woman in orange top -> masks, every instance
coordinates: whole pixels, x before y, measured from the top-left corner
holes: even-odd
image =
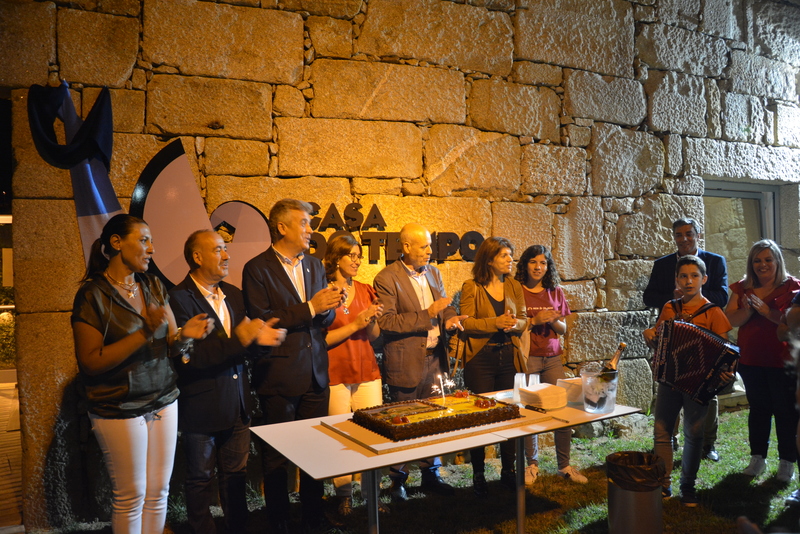
[[[350,235],[339,235],[329,241],[323,262],[329,283],[346,293],[345,302],[335,310],[335,319],[327,331],[326,340],[328,347],[330,392],[329,415],[349,413],[355,410],[383,404],[383,390],[380,372],[371,343],[379,336],[380,330],[376,320],[384,310],[371,286],[355,280],[362,260],[361,245]],[[347,475],[333,479],[339,501],[339,512],[346,516],[352,511],[352,475]]]

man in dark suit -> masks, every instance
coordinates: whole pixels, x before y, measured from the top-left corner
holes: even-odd
[[[678,249],[676,253],[663,256],[654,262],[649,282],[644,292],[643,299],[646,306],[660,310],[671,300],[681,298],[682,293],[675,283],[676,275],[675,271],[678,258],[689,254],[697,256],[706,263],[707,281],[702,287],[703,296],[724,309],[728,299],[727,268],[725,257],[698,248],[697,241],[703,236],[699,224],[693,218],[681,218],[673,222],[673,237]],[[715,448],[719,421],[718,414],[718,400],[716,395],[710,402],[704,425],[703,457],[716,462],[721,458]],[[673,446],[677,448],[677,436],[673,436]]]
[[[304,254],[310,246],[312,207],[307,203],[291,199],[282,199],[270,209],[269,222],[272,246],[248,262],[243,269],[243,288],[248,314],[252,319],[260,318],[265,321],[276,318],[287,333],[284,343],[256,362],[253,377],[266,424],[327,416],[329,398],[327,349],[323,330],[333,322],[335,308],[341,304],[343,296],[339,290],[328,287],[322,262],[312,256]],[[267,444],[263,456],[265,501],[271,530],[275,532],[288,532],[289,499],[287,492],[287,459]],[[303,509],[303,523],[306,528],[322,530],[332,522],[323,513],[323,484],[301,471],[300,492]]]
[[[170,290],[171,308],[180,324],[198,314],[204,313],[213,319],[214,331],[204,339],[194,342],[192,349],[176,362],[180,392],[179,425],[186,454],[187,470],[185,487],[188,522],[192,533],[211,534],[217,531],[209,508],[213,501],[213,481],[215,466],[218,473],[220,502],[223,508],[228,533],[244,533],[248,510],[246,499],[246,469],[250,445],[250,418],[252,403],[245,361],[249,354],[248,347],[263,346],[278,346],[286,333],[259,319],[247,319],[242,293],[239,289],[223,281],[228,274],[228,253],[223,239],[213,230],[200,230],[190,235],[185,244],[184,256],[191,270],[182,282]]]
[[[698,223],[694,219],[688,218],[677,219],[673,224],[673,237],[678,248],[677,252],[667,255],[655,260],[650,278],[643,296],[644,303],[649,307],[656,308],[660,311],[664,304],[673,299],[681,298],[682,292],[676,287],[675,278],[675,270],[678,258],[688,254],[696,255],[706,263],[708,280],[702,287],[703,295],[713,303],[724,308],[728,300],[727,268],[726,261],[723,256],[699,249],[697,242],[702,236]]]
[[[378,320],[384,339],[384,382],[388,384],[392,402],[432,397],[434,393],[432,386],[439,383],[437,377],[449,371],[449,361],[447,353],[446,330],[462,328],[460,322],[465,316],[458,316],[450,305],[451,299],[447,297],[440,272],[435,266],[429,265],[431,254],[431,234],[419,224],[408,224],[401,229],[400,238],[403,253],[400,259],[384,268],[374,279],[374,286],[385,311]],[[453,494],[452,487],[443,482],[439,474],[440,458],[430,458],[419,462],[422,475],[421,488],[444,494]],[[404,464],[390,468],[390,476],[393,483],[392,494],[393,500],[407,500],[405,482],[409,474]]]

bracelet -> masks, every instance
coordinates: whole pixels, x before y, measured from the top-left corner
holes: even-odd
[[[191,359],[190,351],[193,347],[194,339],[190,338],[185,340],[181,340],[182,327],[179,327],[173,339],[173,347],[177,348],[177,353],[181,355],[181,361],[185,364],[189,363]]]

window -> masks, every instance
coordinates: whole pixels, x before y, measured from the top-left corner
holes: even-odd
[[[780,186],[775,185],[706,181],[704,197],[704,225],[705,249],[723,256],[727,259],[729,284],[739,280],[744,276],[746,268],[746,259],[752,243],[764,238],[772,239],[779,243],[780,229],[777,215],[779,211]]]

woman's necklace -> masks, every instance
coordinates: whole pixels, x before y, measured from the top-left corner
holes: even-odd
[[[134,279],[134,282],[130,284],[125,284],[117,281],[106,271],[103,272],[107,278],[114,284],[119,286],[127,292],[127,298],[132,299],[136,297],[138,293],[138,284]]]
[[[346,288],[348,292],[346,301],[342,305],[344,315],[345,314],[351,314],[347,302],[348,299],[352,305],[352,302],[352,281],[345,280]]]

